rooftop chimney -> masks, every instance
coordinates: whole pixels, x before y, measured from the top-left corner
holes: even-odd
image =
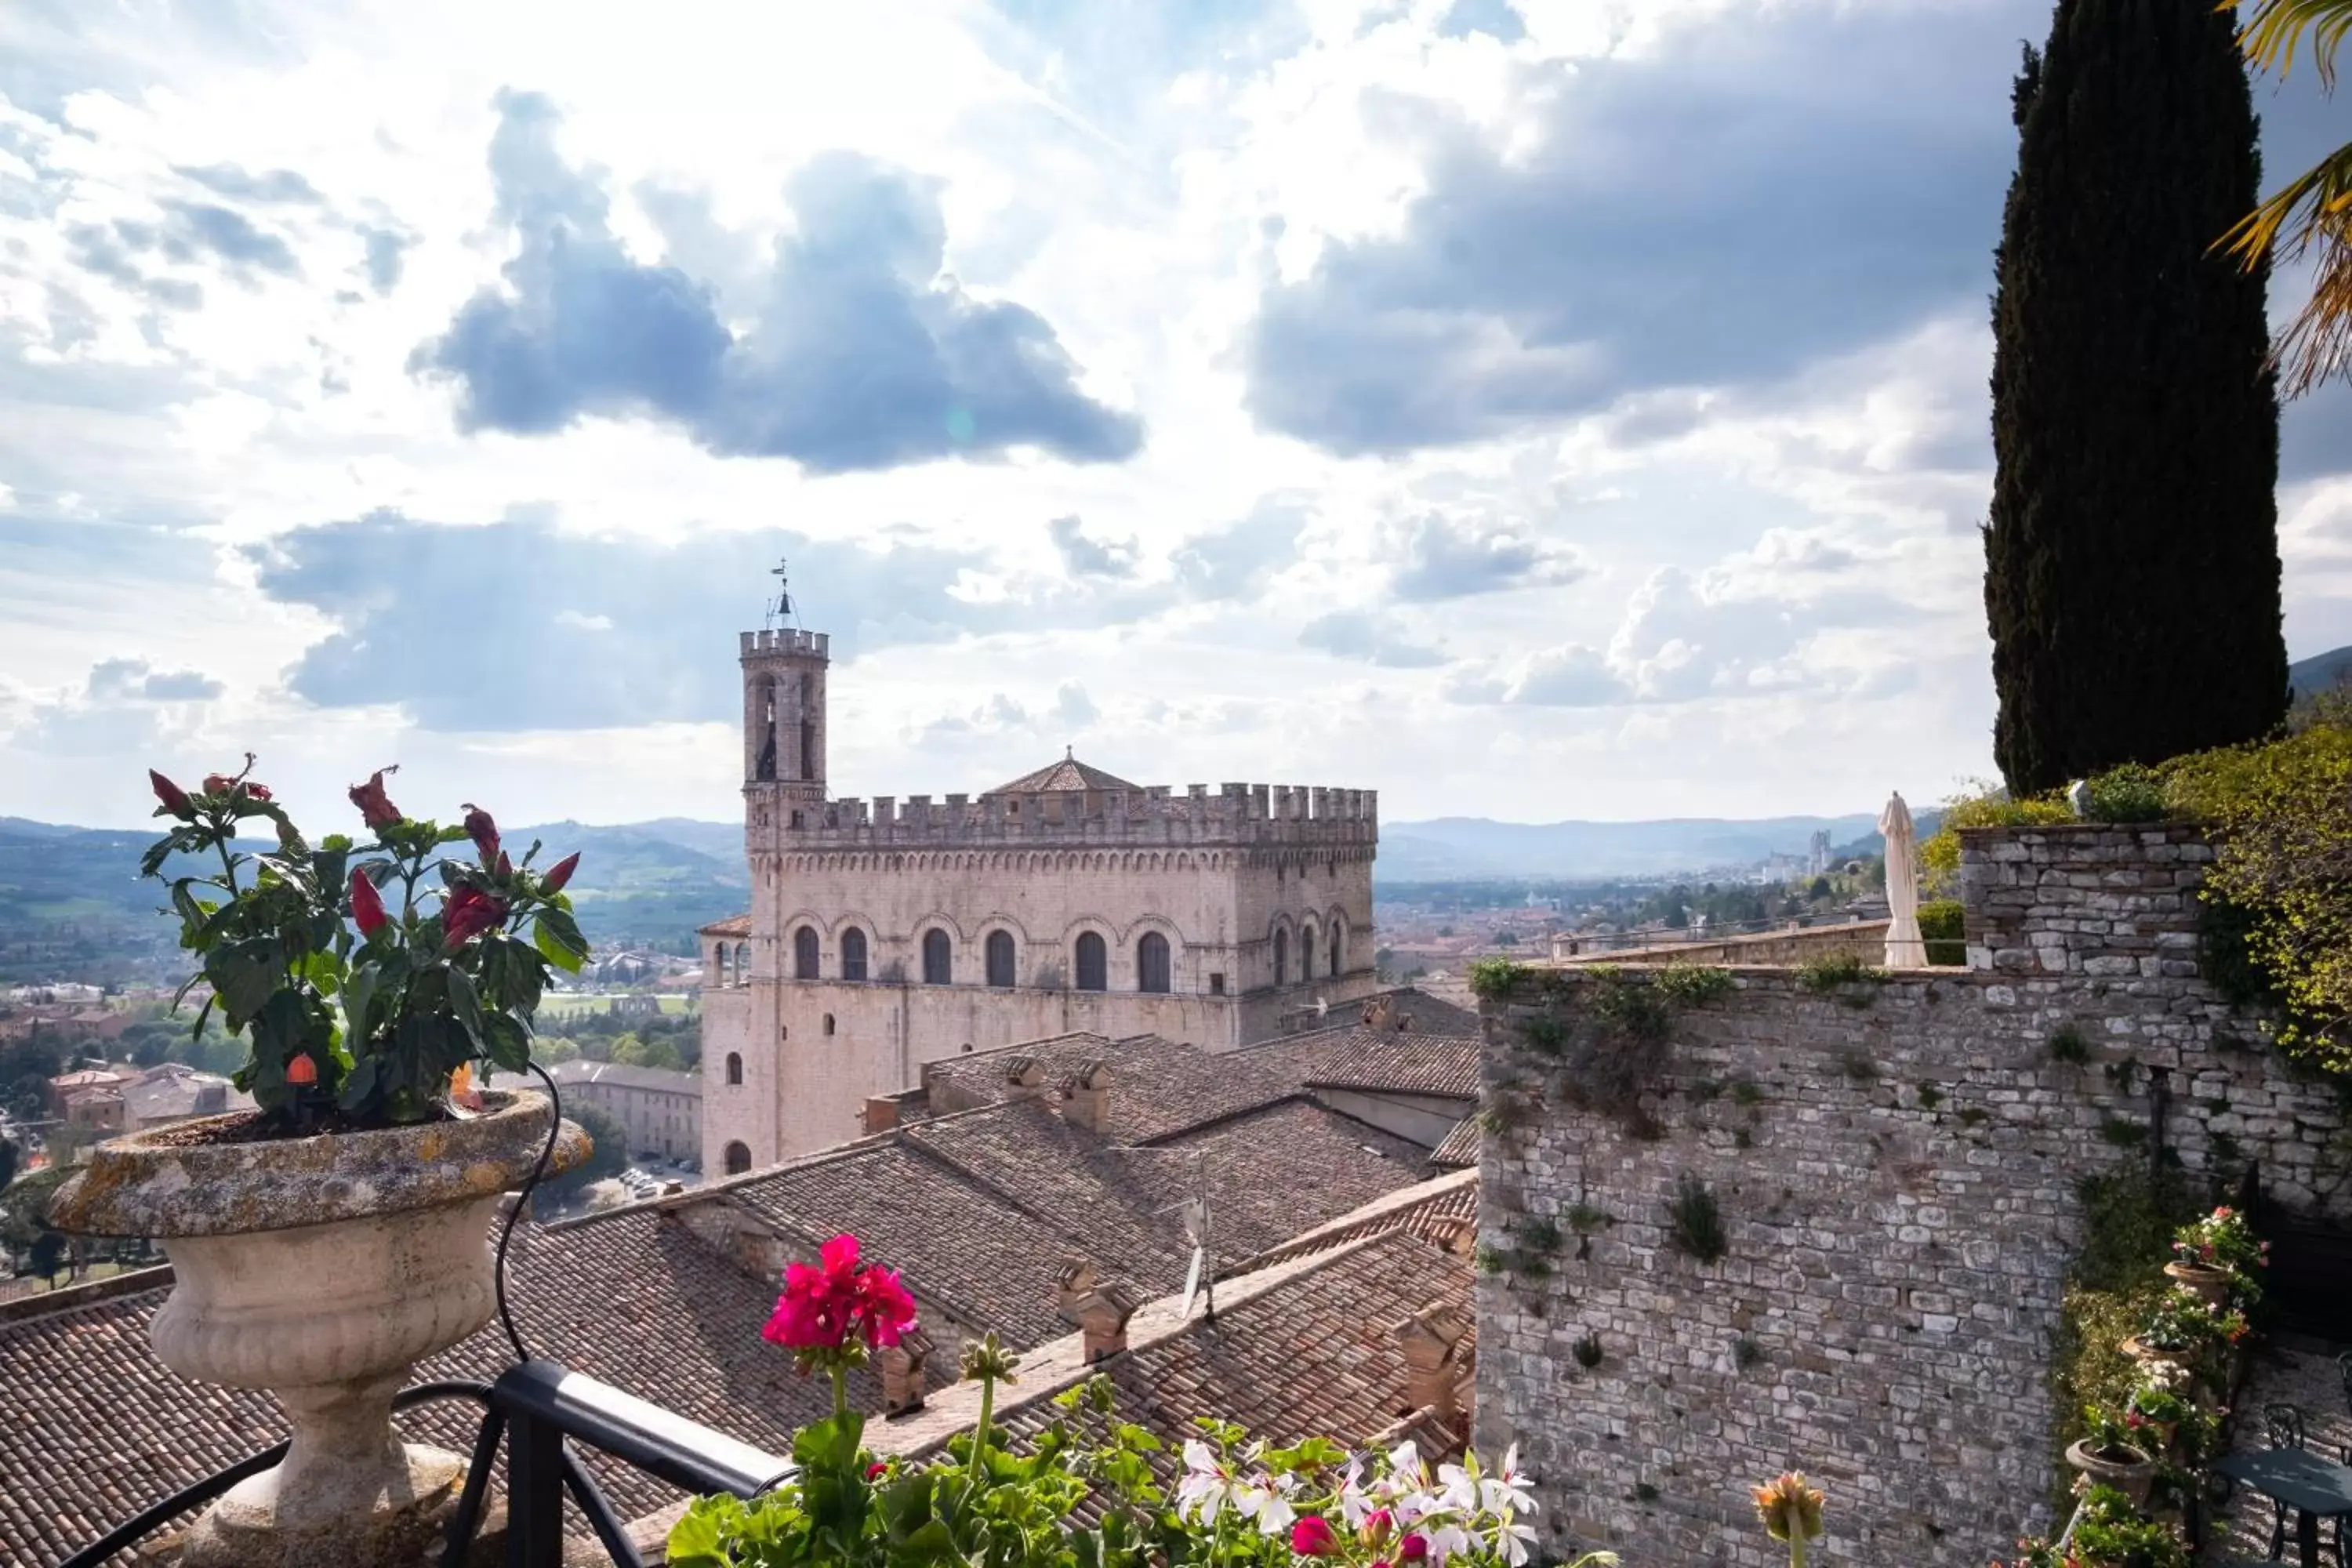
[[[1006,1062],[1006,1081],[1014,1087],[1031,1089],[1040,1089],[1044,1085],[1045,1074],[1043,1066],[1034,1058],[1026,1056],[1015,1056]]]
[[[1384,1031],[1391,1027],[1396,1016],[1396,1005],[1393,995],[1384,994],[1375,997],[1366,1005],[1361,1016],[1362,1023],[1369,1028]]]
[[[902,1332],[898,1345],[878,1349],[877,1355],[883,1388],[884,1415],[892,1417],[922,1408],[926,1394],[928,1358],[935,1347],[932,1339],[918,1327]]]
[[[1408,1404],[1415,1410],[1429,1409],[1442,1421],[1450,1425],[1460,1416],[1457,1390],[1461,1369],[1460,1355],[1468,1324],[1458,1311],[1442,1303],[1433,1303],[1394,1325],[1392,1330],[1406,1364],[1405,1392]]]
[[[877,1095],[866,1098],[863,1114],[863,1131],[869,1135],[890,1130],[898,1126],[899,1107],[896,1096]]]
[[[1066,1124],[1097,1134],[1107,1131],[1111,1074],[1107,1063],[1097,1059],[1084,1063],[1064,1087],[1062,1114]]]
[[[1126,1324],[1142,1302],[1133,1290],[1118,1280],[1099,1280],[1094,1264],[1080,1258],[1065,1267],[1060,1277],[1061,1300],[1060,1315],[1080,1327],[1084,1362],[1091,1365],[1127,1350]]]

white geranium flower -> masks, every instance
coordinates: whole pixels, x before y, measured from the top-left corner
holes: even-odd
[[[1236,1511],[1244,1518],[1255,1520],[1262,1533],[1271,1536],[1286,1531],[1297,1516],[1284,1494],[1288,1488],[1268,1477],[1257,1476],[1238,1484],[1233,1489],[1232,1500]]]
[[[1508,1512],[1531,1513],[1538,1510],[1530,1489],[1531,1479],[1518,1470],[1517,1447],[1514,1444],[1507,1452],[1500,1469],[1479,1479],[1480,1502],[1486,1511],[1499,1514]]]
[[[1196,1439],[1187,1439],[1182,1449],[1186,1473],[1177,1488],[1177,1511],[1181,1517],[1205,1524],[1213,1522],[1225,1505],[1239,1506],[1238,1489],[1231,1474],[1213,1448]]]
[[[1497,1529],[1495,1541],[1495,1548],[1512,1568],[1521,1568],[1528,1562],[1536,1541],[1536,1533],[1529,1526],[1507,1521]]]

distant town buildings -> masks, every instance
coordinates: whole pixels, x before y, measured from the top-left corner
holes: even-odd
[[[696,1161],[701,1158],[703,1082],[699,1073],[574,1058],[548,1068],[567,1104],[590,1104],[605,1111],[622,1125],[631,1155],[654,1156],[671,1161]]]
[[[825,772],[827,636],[790,628],[741,634],[744,790],[753,901],[749,914],[704,928],[704,1168],[714,1175],[750,1170],[853,1135],[866,1100],[916,1080],[925,1062],[1077,1029],[1119,1037],[1148,1033],[1214,1053],[1273,1037],[1375,990],[1370,873],[1377,845],[1376,801],[1369,790],[1234,784],[1172,790],[1135,784],[1069,756],[977,795],[827,799]]]

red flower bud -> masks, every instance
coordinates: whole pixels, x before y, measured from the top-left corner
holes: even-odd
[[[233,788],[237,781],[230,775],[215,773],[205,776],[202,787],[203,793],[210,794],[224,793]]]
[[[1291,1543],[1294,1553],[1303,1557],[1320,1557],[1330,1553],[1336,1543],[1335,1532],[1328,1521],[1318,1516],[1307,1515],[1299,1518],[1293,1526]]]
[[[268,786],[248,780],[243,786],[246,794],[255,799],[267,802],[272,800],[272,793]]]
[[[497,858],[496,875],[500,881],[510,881],[513,875],[513,868],[510,858],[507,853],[501,850]]]
[[[396,766],[376,770],[366,784],[352,785],[347,793],[350,799],[360,810],[367,826],[379,830],[397,825],[402,819],[402,814],[388,799],[383,783],[385,773],[396,771]]]
[[[354,919],[363,937],[371,937],[388,923],[388,917],[378,889],[363,869],[354,868],[350,877],[350,894]]]
[[[486,868],[495,865],[500,854],[499,837],[493,819],[489,814],[471,803],[466,803],[466,815],[463,820],[464,828],[475,845],[480,861]]]
[[[318,1068],[311,1057],[306,1053],[299,1053],[287,1061],[285,1076],[288,1084],[299,1088],[314,1086],[318,1079]]]
[[[542,889],[547,895],[558,892],[568,883],[580,860],[579,853],[575,852],[559,862],[547,872],[543,879]]]
[[[1419,1533],[1412,1533],[1404,1536],[1400,1543],[1398,1557],[1402,1562],[1417,1562],[1427,1559],[1429,1550],[1427,1539]]]
[[[507,905],[473,887],[461,887],[451,895],[444,907],[443,916],[445,938],[448,946],[457,946],[499,925],[507,914]]]
[[[868,1465],[866,1473],[866,1479],[869,1483],[880,1479],[887,1473],[888,1467],[886,1461],[876,1461]]]
[[[184,820],[193,819],[194,813],[194,805],[186,793],[159,772],[151,769],[149,774],[152,790],[165,810]]]

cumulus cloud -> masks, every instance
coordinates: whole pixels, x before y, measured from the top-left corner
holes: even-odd
[[[1608,407],[1619,396],[1654,388],[1769,382],[1814,359],[1886,339],[1940,310],[1979,310],[2014,139],[2007,105],[2018,40],[2047,26],[2042,0],[1996,0],[1966,7],[1793,5],[1720,16],[1670,36],[1660,50],[1550,65],[1531,97],[1544,118],[1534,151],[1506,155],[1461,121],[1429,108],[1424,188],[1398,233],[1329,245],[1309,274],[1268,291],[1248,345],[1250,405],[1261,425],[1344,453],[1384,452],[1489,438]]]
[[[201,710],[191,706],[217,700],[225,692],[221,681],[192,669],[156,669],[144,660],[119,657],[93,664],[80,688],[27,706],[24,723],[11,738],[11,748],[31,755],[96,756],[130,753],[163,742],[163,737],[187,733]]]
[[[91,668],[85,693],[90,700],[191,701],[214,700],[224,695],[223,682],[193,670],[153,670],[143,659],[116,658],[100,662]]]
[[[710,285],[677,267],[635,261],[612,232],[601,174],[569,167],[554,145],[558,112],[540,95],[502,92],[490,154],[499,217],[518,237],[503,287],[478,293],[411,363],[456,384],[460,427],[531,434],[558,430],[588,415],[646,415],[676,426],[717,455],[787,457],[815,471],[836,472],[1036,447],[1077,462],[1123,460],[1141,447],[1140,422],[1083,394],[1077,367],[1045,319],[1017,302],[977,300],[942,272],[946,235],[937,191],[929,181],[856,153],[825,153],[797,171],[786,186],[797,226],[778,242],[750,319],[740,333],[720,317]]]
[[[1528,586],[1566,584],[1583,574],[1572,552],[1548,544],[1488,520],[1454,520],[1432,513],[1412,523],[1404,543],[1405,563],[1393,575],[1393,585],[1400,597],[1410,602],[1446,600]]]
[[[1308,503],[1298,496],[1272,496],[1262,499],[1243,521],[1222,531],[1194,536],[1173,552],[1172,562],[1178,580],[1195,597],[1211,600],[1248,599],[1271,576],[1296,557],[1297,541],[1304,527]]]
[[[1517,43],[1527,35],[1524,22],[1510,0],[1455,0],[1438,25],[1440,37],[1458,38],[1484,33],[1507,45]]]
[[[1099,540],[1086,533],[1080,518],[1073,515],[1051,520],[1046,530],[1066,569],[1072,576],[1123,578],[1134,575],[1138,563],[1138,550],[1133,539]]]
[[[1298,636],[1300,645],[1339,657],[1390,668],[1423,668],[1446,663],[1446,655],[1416,642],[1391,617],[1362,609],[1329,612],[1308,622]]]
[[[789,553],[809,625],[831,631],[836,661],[880,646],[940,642],[1003,621],[1015,611],[965,605],[949,592],[976,557],[898,541],[878,551],[781,532],[701,538],[675,547],[633,540],[566,537],[544,521],[514,520],[478,527],[442,526],[384,510],[351,521],[298,529],[250,552],[259,588],[273,599],[312,609],[336,625],[289,671],[290,689],[320,706],[398,705],[426,729],[461,731],[599,728],[730,718],[740,703],[734,632],[751,627],[777,552]]]

